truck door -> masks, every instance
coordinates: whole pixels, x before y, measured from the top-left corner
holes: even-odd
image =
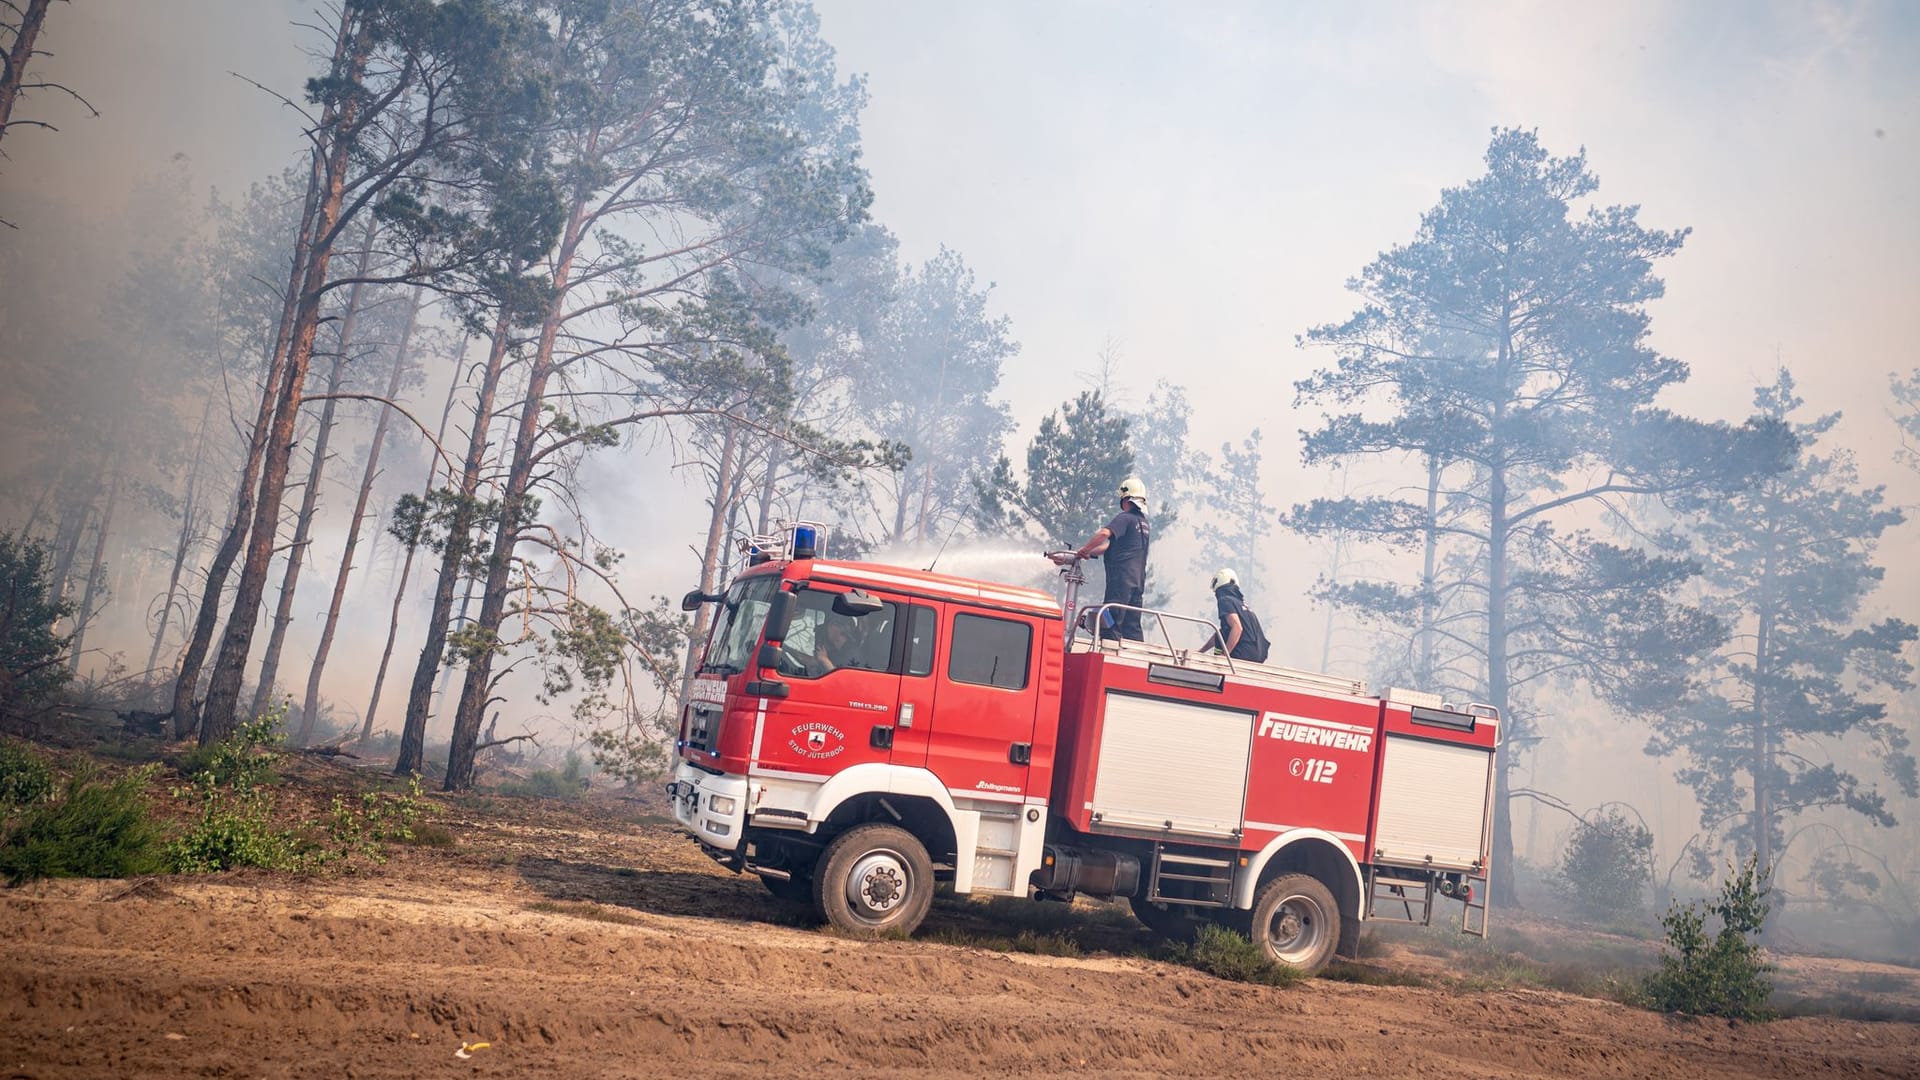
[[[894,661],[896,631],[905,607],[891,600],[879,600],[877,610],[854,614],[834,602],[842,593],[813,586],[796,592],[776,668],[788,687],[788,696],[772,700],[758,739],[756,759],[760,767],[806,773],[833,773],[855,764],[890,761],[901,679]]]
[[[936,666],[942,654],[939,648],[941,608],[937,605],[917,600],[909,605],[903,604],[903,624],[899,636],[896,669],[902,673],[893,739],[892,762],[899,765],[923,768],[927,763],[929,738],[934,719],[937,687]]]
[[[1038,654],[1043,642],[1034,621],[1016,616],[968,610],[958,605],[944,605],[943,654],[936,658],[936,706],[925,728],[927,765],[953,793],[989,796],[1026,796],[1038,697]]]

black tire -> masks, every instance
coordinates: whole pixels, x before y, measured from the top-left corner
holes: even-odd
[[[1296,873],[1280,876],[1259,889],[1252,912],[1250,939],[1274,962],[1314,975],[1327,967],[1341,938],[1343,920],[1331,891],[1317,879],[1307,874]]]
[[[879,936],[890,933],[912,933],[926,917],[935,889],[934,871],[926,848],[910,832],[889,824],[865,824],[846,831],[827,846],[813,880],[813,899],[819,911],[831,925],[846,933],[862,936]]]
[[[762,875],[761,880],[767,891],[780,900],[796,904],[809,905],[813,902],[813,884],[811,879],[806,877],[796,877],[784,879]]]
[[[1140,896],[1130,896],[1128,900],[1135,917],[1157,936],[1169,941],[1180,943],[1191,941],[1198,933],[1201,922],[1193,916],[1189,905],[1170,904],[1159,905]]]

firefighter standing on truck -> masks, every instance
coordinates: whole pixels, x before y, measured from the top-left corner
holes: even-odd
[[[1144,511],[1147,496],[1144,484],[1138,477],[1128,477],[1119,487],[1120,512],[1074,553],[1082,559],[1104,555],[1106,564],[1104,604],[1126,605],[1123,610],[1109,612],[1101,619],[1100,637],[1143,640],[1141,621],[1147,558],[1150,541],[1150,526]]]
[[[1231,569],[1222,567],[1213,575],[1209,588],[1215,593],[1220,631],[1203,646],[1203,651],[1218,649],[1233,659],[1264,663],[1269,653],[1269,643],[1257,618],[1246,605],[1235,574]]]

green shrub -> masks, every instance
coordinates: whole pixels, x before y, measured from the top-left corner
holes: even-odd
[[[1762,960],[1757,940],[1771,907],[1766,900],[1770,887],[1751,858],[1742,867],[1730,871],[1717,900],[1674,905],[1661,920],[1667,934],[1659,971],[1648,977],[1644,990],[1649,1005],[1664,1012],[1754,1020],[1768,1018],[1766,1003],[1772,991],[1769,975],[1773,968]],[[1719,930],[1710,938],[1705,927],[1709,914],[1718,917]]]
[[[385,845],[390,842],[411,843],[415,838],[415,825],[428,807],[421,799],[421,789],[418,775],[410,778],[407,791],[398,795],[381,792],[362,792],[357,800],[350,801],[337,795],[333,798],[328,825],[329,858],[350,859],[358,855],[381,863],[385,858]]]
[[[272,820],[274,800],[269,787],[276,779],[273,768],[280,755],[276,748],[285,737],[275,731],[284,712],[283,705],[242,724],[221,741],[195,749],[183,758],[179,767],[190,783],[172,793],[197,808],[196,817],[185,833],[166,846],[166,862],[178,873],[206,873],[244,867],[278,870],[305,870],[315,862],[312,849],[295,830],[275,827]]]
[[[199,814],[187,831],[165,848],[168,866],[177,873],[207,873],[243,867],[277,870],[302,870],[313,864],[310,848],[293,830],[276,828],[271,821],[272,799],[263,791],[240,793],[211,785],[187,790],[187,798],[198,804]]]
[[[10,827],[0,845],[0,873],[13,885],[46,877],[124,877],[149,872],[157,867],[158,827],[150,820],[146,789],[151,769],[134,770],[107,781],[90,765],[76,770],[54,797],[29,806]]]
[[[510,780],[502,783],[495,789],[498,793],[509,796],[566,799],[577,799],[587,790],[588,776],[585,764],[576,752],[568,752],[563,769],[544,769],[533,771],[523,780]]]
[[[1615,806],[1606,812],[1578,820],[1559,863],[1546,878],[1552,889],[1575,910],[1591,918],[1616,919],[1625,913],[1641,912],[1645,909],[1653,840],[1652,833]]]
[[[1170,952],[1170,960],[1226,980],[1276,986],[1292,986],[1308,977],[1296,969],[1275,963],[1246,936],[1212,923],[1202,924],[1191,944],[1175,945]]]
[[[252,720],[244,722],[225,738],[216,743],[195,748],[181,759],[179,767],[181,774],[195,784],[248,792],[271,785],[276,779],[273,768],[281,755],[278,748],[285,740],[285,735],[277,731],[285,712],[285,705],[280,705]]]
[[[12,742],[0,742],[0,815],[12,808],[29,807],[44,802],[52,796],[55,786],[53,771],[43,758]]]

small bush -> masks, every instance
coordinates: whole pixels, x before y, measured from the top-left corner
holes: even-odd
[[[510,796],[567,799],[579,798],[588,788],[589,777],[584,763],[577,753],[570,752],[566,757],[564,766],[561,770],[545,769],[532,772],[523,780],[510,780],[502,783],[495,789],[501,794]]]
[[[1309,977],[1296,969],[1272,962],[1262,949],[1245,936],[1209,922],[1202,925],[1192,943],[1173,947],[1169,958],[1175,962],[1227,980],[1275,986],[1291,986]]]
[[[1645,908],[1653,839],[1652,833],[1616,807],[1577,822],[1559,863],[1547,877],[1550,887],[1573,908],[1589,918],[1617,918],[1624,913],[1642,912]]]
[[[1765,899],[1771,889],[1751,858],[1724,881],[1718,900],[1673,906],[1661,920],[1667,934],[1660,969],[1646,980],[1646,999],[1652,1007],[1665,1012],[1753,1020],[1768,1018],[1766,1003],[1772,991],[1769,975],[1773,968],[1762,960],[1757,940],[1771,907]],[[1719,931],[1710,938],[1705,930],[1708,915],[1718,916]]]
[[[11,742],[0,742],[0,814],[11,808],[28,807],[47,801],[52,795],[55,787],[53,770],[44,759]]]
[[[124,877],[149,872],[157,867],[158,827],[150,820],[146,789],[152,770],[135,770],[105,781],[91,765],[74,771],[55,797],[29,806],[0,842],[0,871],[12,885],[47,877]]]
[[[294,830],[275,827],[272,820],[274,801],[269,788],[276,778],[272,768],[280,756],[276,748],[285,737],[276,733],[284,706],[242,724],[220,742],[198,748],[184,757],[179,768],[191,783],[172,793],[194,805],[199,813],[186,832],[167,846],[166,861],[178,873],[208,873],[244,867],[278,870],[306,869],[314,863],[313,849]]]
[[[195,784],[246,792],[269,786],[276,779],[273,768],[280,756],[278,749],[286,737],[276,730],[284,717],[285,705],[280,705],[252,720],[243,723],[224,739],[212,744],[195,748],[181,759],[179,766],[181,774]]]
[[[167,863],[175,873],[208,873],[243,867],[254,867],[273,870],[301,870],[313,864],[309,846],[292,830],[276,828],[271,822],[272,800],[265,792],[236,793],[219,787],[208,786],[192,789],[188,797],[199,804],[199,815],[187,832],[166,847]]]
[[[383,863],[385,859],[385,845],[390,842],[410,842],[414,840],[416,823],[428,807],[422,801],[418,775],[410,778],[407,792],[397,795],[380,792],[363,792],[355,803],[336,795],[333,799],[328,827],[329,858],[349,859],[359,856]],[[447,842],[450,847],[452,839],[448,834]]]

